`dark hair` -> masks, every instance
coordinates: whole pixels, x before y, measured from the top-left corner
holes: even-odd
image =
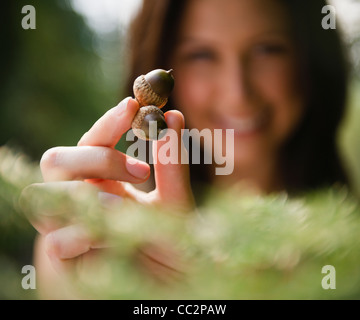
[[[347,57],[339,33],[336,29],[323,29],[321,23],[323,18],[322,9],[327,3],[323,0],[302,1],[294,0],[281,0],[287,7],[292,17],[294,32],[305,72],[305,79],[309,93],[307,112],[301,124],[293,136],[284,147],[282,161],[285,183],[290,191],[299,191],[317,188],[337,183],[348,184],[348,180],[344,171],[337,148],[337,130],[345,112],[349,70]]]
[[[324,30],[321,23],[324,16],[321,11],[326,4],[325,0],[278,0],[286,7],[293,23],[292,28],[298,49],[304,84],[308,94],[306,113],[301,124],[288,140],[281,153],[281,160],[279,164],[286,190],[291,193],[303,192],[337,183],[348,184],[337,149],[337,130],[345,110],[348,79],[348,66],[344,48],[337,30],[330,29]],[[127,93],[132,95],[132,83],[137,76],[156,68],[170,68],[168,60],[176,43],[178,29],[187,1],[183,0],[144,0],[143,6],[131,27],[129,36],[130,44],[130,66]],[[210,181],[208,168],[197,165],[195,170],[191,170],[194,187],[199,183]]]

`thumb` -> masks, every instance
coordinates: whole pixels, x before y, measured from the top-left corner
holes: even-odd
[[[166,135],[160,140],[153,142],[154,167],[157,197],[160,202],[184,210],[193,209],[195,203],[191,189],[190,178],[190,173],[188,161],[188,153],[182,141],[182,130],[185,126],[185,121],[181,112],[177,111],[170,111],[165,114],[165,118],[168,128]]]

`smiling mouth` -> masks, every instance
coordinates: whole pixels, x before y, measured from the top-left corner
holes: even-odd
[[[263,129],[268,121],[269,116],[265,113],[259,113],[259,114],[248,116],[237,116],[225,115],[219,116],[216,120],[217,127],[221,129],[234,129],[235,135],[246,136],[244,135],[249,135],[257,133]]]

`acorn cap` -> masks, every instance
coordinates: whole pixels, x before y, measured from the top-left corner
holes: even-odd
[[[134,83],[133,89],[135,97],[141,106],[145,106],[152,105],[161,108],[166,105],[169,97],[174,86],[174,79],[172,74],[172,70],[166,71],[161,69],[157,69],[152,71],[145,75],[142,75],[137,78]]]
[[[166,132],[167,126],[163,112],[159,108],[155,106],[146,106],[140,108],[134,119],[132,123],[132,129],[135,135],[139,138],[143,140],[156,140],[160,139],[164,136]]]

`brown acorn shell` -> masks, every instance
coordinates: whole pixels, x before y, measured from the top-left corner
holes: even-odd
[[[144,120],[145,116],[151,113],[158,113],[164,117],[164,113],[157,107],[152,105],[150,106],[145,106],[140,108],[135,117],[132,123],[132,129],[134,134],[139,138],[143,140],[148,140],[148,139],[141,128]]]
[[[157,106],[155,107],[161,108],[165,106],[168,100],[167,98],[164,98],[155,93],[152,89],[150,85],[146,80],[144,75],[140,75],[135,81],[133,87],[134,94],[136,99],[141,107],[146,106]]]

